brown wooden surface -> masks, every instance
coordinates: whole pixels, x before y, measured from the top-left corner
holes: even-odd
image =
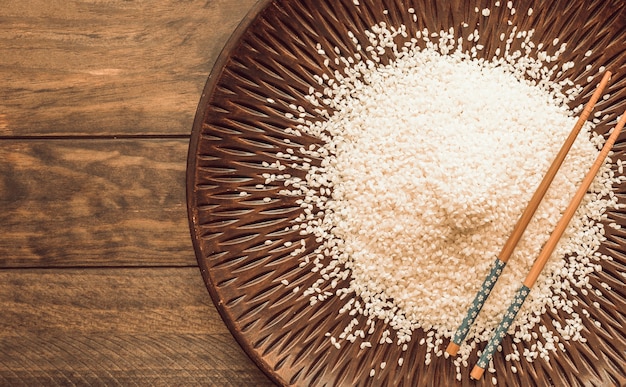
[[[0,152],[0,183],[4,194],[0,194],[4,210],[0,214],[0,222],[6,229],[0,241],[0,267],[90,266],[130,266],[195,265],[195,257],[189,246],[189,231],[186,219],[186,205],[183,187],[188,140],[184,139],[80,139],[76,140],[3,140]]]
[[[1,2],[0,11],[0,385],[163,385],[268,386],[273,385],[240,349],[216,311],[201,278],[190,241],[185,204],[185,171],[188,140],[195,111],[204,83],[223,45],[256,0],[127,1],[123,0],[24,0]]]

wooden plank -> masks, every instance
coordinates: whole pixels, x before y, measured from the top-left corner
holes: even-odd
[[[158,268],[108,269],[6,269],[0,270],[0,380],[0,385],[20,386],[45,385],[155,385],[272,386],[270,382],[239,347],[221,320],[209,297],[198,268]]]
[[[196,265],[187,222],[185,192],[185,174],[188,139],[68,140],[0,140],[0,263],[0,267],[107,266],[181,266]]]
[[[0,136],[159,134],[189,134],[202,89],[214,62],[229,36],[256,0],[155,0],[151,1],[99,0],[24,0],[2,2],[0,13],[0,130]]]
[[[215,310],[198,267],[183,268],[145,268],[35,269],[0,269],[0,304],[3,316],[0,320],[0,337],[19,336],[26,334],[61,336],[72,334],[97,334],[107,332],[132,335],[151,334],[187,334],[218,335],[229,334],[228,330]]]

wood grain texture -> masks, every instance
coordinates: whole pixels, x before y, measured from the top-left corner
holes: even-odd
[[[268,386],[272,385],[238,346],[222,322],[211,302],[196,268],[108,269],[0,270],[0,309],[3,313],[0,322],[0,385],[157,385]]]
[[[158,0],[150,1],[96,0],[29,0],[25,1],[3,1],[0,10],[0,136],[52,135],[189,134],[197,104],[208,74],[226,40],[256,0]]]
[[[175,265],[196,265],[186,217],[185,186],[185,170],[188,139],[139,139],[103,140],[0,140],[0,230],[0,267],[106,266]]]
[[[205,81],[226,40],[256,0],[25,0],[0,2],[0,386],[269,386],[273,385],[240,348],[214,308],[197,267],[189,235],[184,192],[188,136]]]

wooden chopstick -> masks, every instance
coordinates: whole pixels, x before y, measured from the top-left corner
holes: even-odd
[[[467,335],[471,326],[482,308],[487,298],[528,225],[564,160],[580,131],[601,96],[611,77],[611,71],[606,71],[601,81],[589,100],[572,130],[552,163],[516,224],[512,232],[492,266],[490,270],[460,326],[456,330],[446,350],[447,353],[453,356],[457,354],[461,344]]]
[[[530,270],[500,323],[486,347],[476,365],[470,374],[472,378],[477,380],[481,378],[492,357],[494,352],[499,345],[518,312],[552,253],[560,240],[571,219],[577,210],[588,189],[612,148],[621,131],[626,123],[626,111],[625,111],[590,169],[584,179],[555,228]]]
[[[537,189],[530,200],[528,205],[519,219],[515,227],[498,256],[504,262],[508,261],[540,203],[548,189],[580,131],[606,87],[612,75],[610,71],[606,71],[601,81],[583,110],[578,120]]]

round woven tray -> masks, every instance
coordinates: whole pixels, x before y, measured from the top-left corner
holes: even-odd
[[[337,315],[343,302],[335,298],[310,306],[308,297],[292,288],[306,289],[319,276],[299,266],[301,256],[289,255],[297,246],[286,247],[286,241],[300,242],[301,235],[287,228],[302,211],[295,199],[278,195],[280,185],[259,189],[256,185],[265,183],[263,162],[273,163],[276,152],[286,152],[285,137],[305,146],[319,141],[313,138],[291,136],[284,131],[294,123],[285,116],[290,104],[307,107],[307,120],[320,120],[304,97],[317,83],[313,76],[329,70],[315,47],[319,42],[333,60],[335,45],[343,52],[353,52],[348,30],[356,35],[382,20],[391,26],[406,25],[410,36],[419,30],[439,31],[454,27],[457,32],[463,22],[478,29],[484,49],[478,55],[491,59],[498,47],[505,48],[499,36],[517,26],[518,30],[535,30],[533,41],[550,47],[555,38],[569,46],[558,63],[573,61],[576,65],[562,74],[585,88],[573,106],[587,101],[599,79],[586,80],[603,66],[615,73],[607,91],[612,97],[596,105],[607,117],[595,129],[604,135],[626,107],[626,9],[622,0],[596,0],[514,1],[515,15],[511,15],[505,1],[497,8],[495,2],[455,0],[361,0],[357,7],[352,0],[265,0],[258,3],[230,39],[208,79],[195,121],[189,151],[187,177],[188,211],[195,250],[205,283],[222,317],[244,350],[272,380],[281,385],[320,386],[359,386],[363,385],[412,386],[492,385],[490,374],[478,382],[470,381],[467,368],[460,383],[451,359],[436,356],[430,365],[424,365],[425,346],[417,344],[425,332],[416,331],[406,353],[393,345],[376,345],[364,350],[357,345],[345,345],[336,350],[324,334],[341,332],[353,316]],[[583,318],[587,343],[565,342],[566,351],[551,355],[551,361],[505,361],[506,352],[497,353],[494,362],[499,385],[526,386],[624,385],[626,381],[626,292],[622,273],[626,272],[626,232],[607,227],[607,239],[599,250],[615,259],[601,262],[604,270],[591,275],[591,284],[604,294],[577,295],[577,313],[586,308],[600,327]],[[608,220],[626,226],[626,212],[610,212]],[[546,312],[541,319],[547,326],[565,317]],[[374,343],[387,327],[380,322],[370,341]],[[384,361],[389,365],[370,378],[369,371]],[[613,151],[622,155],[626,147],[625,141],[618,141]],[[307,237],[307,253],[315,249],[314,237]],[[626,185],[616,187],[616,194],[625,199]],[[491,8],[488,18],[475,9]],[[417,21],[406,11],[414,7]],[[611,292],[603,288],[601,282],[611,285]],[[290,173],[304,177],[304,172],[295,170]],[[510,338],[505,338],[504,347],[512,345]],[[404,357],[403,366],[398,365],[398,357]],[[475,364],[475,352],[468,361]]]

